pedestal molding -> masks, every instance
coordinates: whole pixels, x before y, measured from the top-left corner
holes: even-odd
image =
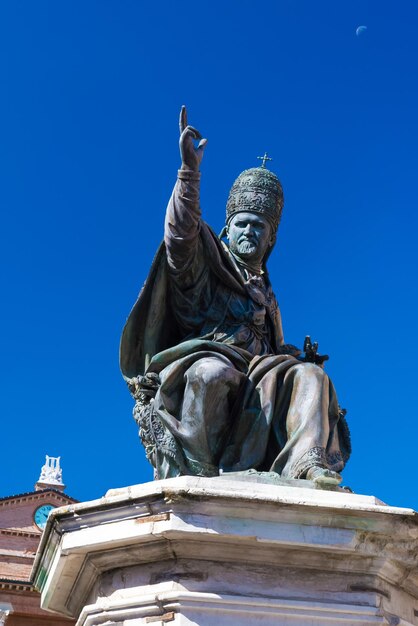
[[[349,619],[354,623],[360,620],[362,624],[389,624],[380,607],[357,606],[346,604],[326,603],[311,601],[296,601],[285,599],[276,600],[257,597],[227,596],[221,596],[216,594],[192,592],[167,592],[142,597],[139,602],[137,598],[129,602],[125,601],[113,601],[111,608],[106,600],[101,603],[84,607],[77,622],[76,626],[94,626],[112,621],[119,622],[126,619],[163,616],[171,612],[175,614],[182,609],[192,609],[198,607],[200,611],[207,613],[217,613],[234,615],[248,613],[253,614],[255,609],[260,617],[264,615],[293,618],[297,615],[305,619],[323,618],[329,620],[345,620]]]

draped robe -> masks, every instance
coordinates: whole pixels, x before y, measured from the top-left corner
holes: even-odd
[[[256,273],[234,256],[202,219],[199,198],[199,174],[180,170],[166,213],[164,240],[155,260],[148,279],[128,319],[121,341],[121,369],[128,382],[143,375],[158,377],[158,385],[145,413],[143,401],[137,407],[137,414],[151,451],[148,455],[155,468],[156,478],[187,474],[210,476],[223,472],[248,470],[273,471],[290,478],[304,478],[311,466],[341,471],[350,453],[349,431],[340,412],[334,387],[321,367],[298,360],[298,351],[284,343],[280,312],[265,267],[261,274]]]

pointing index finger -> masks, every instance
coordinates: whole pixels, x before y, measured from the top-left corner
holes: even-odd
[[[187,126],[187,113],[186,106],[182,105],[180,113],[179,124],[180,134],[182,133]]]

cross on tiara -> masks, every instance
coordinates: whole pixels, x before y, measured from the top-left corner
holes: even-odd
[[[261,167],[264,168],[265,168],[265,165],[266,161],[272,161],[273,159],[268,156],[267,152],[265,152],[263,157],[258,156],[257,159],[263,160],[262,161]]]

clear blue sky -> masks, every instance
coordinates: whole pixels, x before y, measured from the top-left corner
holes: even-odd
[[[0,6],[0,66],[1,340],[1,453],[0,496],[32,490],[46,454],[61,455],[67,492],[82,501],[99,497],[108,489],[152,479],[131,415],[132,401],[118,370],[118,342],[124,321],[144,280],[162,234],[164,211],[178,169],[178,111],[186,103],[190,120],[209,140],[202,167],[202,205],[206,219],[217,230],[222,229],[227,191],[240,171],[257,164],[256,157],[267,150],[274,159],[272,167],[283,183],[286,202],[276,250],[270,260],[270,272],[283,314],[286,341],[300,345],[308,332],[332,358],[326,367],[337,389],[341,405],[347,408],[354,451],[343,480],[357,492],[374,495],[391,504],[418,508],[417,477],[417,320],[418,8],[416,1],[304,0],[143,2],[131,0],[62,2],[5,0]],[[368,27],[359,38],[354,32],[361,23]]]

